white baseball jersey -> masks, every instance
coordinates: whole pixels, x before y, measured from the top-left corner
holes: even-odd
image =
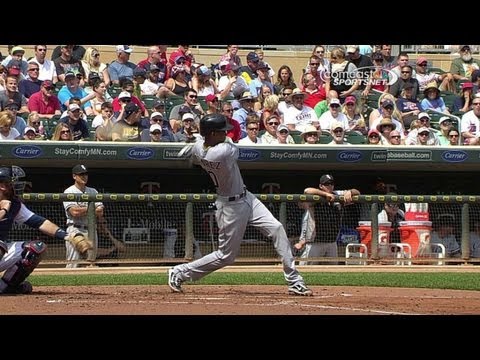
[[[237,162],[239,155],[239,148],[227,138],[225,142],[216,145],[212,147],[205,146],[204,138],[197,140],[192,150],[193,161],[197,163],[208,173],[214,184],[217,194],[223,196],[232,196],[244,193],[245,187]]]
[[[89,204],[86,202],[79,202],[74,201],[70,202],[63,202],[67,219],[67,225],[71,225],[74,224],[78,226],[88,226],[87,216],[85,216],[74,218],[69,214],[68,209],[73,206],[86,206]],[[74,184],[64,191],[64,193],[79,194],[98,194],[98,192],[95,188],[87,187],[86,186],[85,191],[79,190]],[[95,207],[103,206],[103,202],[96,202]]]

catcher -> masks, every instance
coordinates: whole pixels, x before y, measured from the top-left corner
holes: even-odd
[[[8,235],[14,224],[24,224],[36,229],[45,234],[67,242],[72,242],[83,251],[91,248],[91,244],[83,235],[74,233],[69,234],[46,218],[34,213],[23,204],[19,197],[23,191],[25,183],[17,180],[25,175],[23,169],[17,166],[0,166],[0,272],[5,271],[0,281],[0,294],[28,294],[32,292],[32,285],[26,279],[39,264],[43,254],[46,250],[46,245],[41,241],[8,241]]]
[[[88,202],[63,202],[67,220],[67,234],[82,234],[86,237],[88,237],[88,223],[87,214]],[[87,187],[86,185],[88,181],[88,171],[85,165],[75,165],[72,170],[72,175],[74,180],[74,184],[66,189],[63,193],[82,194],[98,194],[97,190],[91,187]],[[87,251],[83,248],[76,246],[70,242],[66,242],[66,260],[70,262],[65,266],[68,268],[75,268],[79,266],[75,261],[79,261],[82,255],[87,255]],[[102,202],[95,202],[95,212],[99,223],[104,223],[103,212],[104,214],[104,206]],[[97,233],[91,236],[91,239],[97,239]]]

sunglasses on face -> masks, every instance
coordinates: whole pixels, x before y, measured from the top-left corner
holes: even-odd
[[[457,134],[452,134],[448,136],[451,138],[460,136]]]
[[[273,126],[279,125],[279,122],[269,122],[266,124]]]
[[[279,131],[280,134],[285,135],[289,133],[287,130],[283,130]]]
[[[377,135],[370,135],[369,138],[379,138],[379,136]]]
[[[189,98],[193,99],[197,99],[199,97],[196,95],[188,95]]]
[[[400,136],[391,136],[392,139],[399,139],[402,137]]]

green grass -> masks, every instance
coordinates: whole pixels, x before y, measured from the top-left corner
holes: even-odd
[[[368,286],[391,287],[430,288],[445,289],[472,290],[480,290],[480,275],[472,273],[344,273],[319,273],[306,273],[302,275],[308,285],[339,286]],[[167,280],[166,274],[119,274],[55,275],[39,275],[33,274],[28,278],[34,286],[66,286],[89,285],[165,285]],[[235,273],[219,272],[211,274],[199,281],[189,284],[203,285],[285,285],[282,273]]]

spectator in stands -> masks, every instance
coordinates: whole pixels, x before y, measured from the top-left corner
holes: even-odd
[[[11,50],[11,53],[4,59],[3,60],[1,64],[7,67],[8,68],[12,60],[17,64],[19,68],[22,75],[27,75],[27,73],[28,65],[26,60],[24,57],[25,51],[22,47],[18,46],[14,46]]]
[[[122,79],[120,84],[122,91],[117,98],[112,101],[113,109],[115,113],[120,112],[121,108],[120,98],[124,97],[128,97],[127,92],[130,96],[131,102],[139,106],[142,111],[143,116],[148,117],[149,115],[148,109],[146,109],[145,105],[138,97],[134,95],[134,84],[132,80],[126,79]]]
[[[8,71],[8,70],[5,66],[1,65],[0,66],[0,91],[4,91],[6,87],[5,88],[6,79]]]
[[[455,101],[453,107],[453,112],[462,112],[464,113],[470,111],[472,106],[473,96],[473,83],[471,82],[465,82],[461,84],[462,94],[459,96],[455,98]]]
[[[370,76],[373,65],[371,58],[367,56],[360,53],[360,49],[359,45],[348,45],[346,51],[348,60],[356,66],[359,71],[360,80],[359,87],[356,89],[362,93],[366,87],[367,80]]]
[[[72,133],[73,140],[88,140],[90,136],[89,130],[88,128],[88,124],[86,120],[82,119],[82,115],[80,106],[76,104],[70,104],[68,107],[68,116],[60,119],[61,122],[68,124]]]
[[[185,66],[187,72],[190,72],[190,68],[195,61],[195,59],[189,47],[189,45],[179,45],[177,49],[170,54],[169,61],[169,66],[170,68],[177,64],[177,60],[182,57],[184,57],[185,62],[184,66]]]
[[[440,131],[436,134],[439,140],[441,146],[448,146],[450,143],[448,136],[449,131],[452,127],[452,123],[450,117],[446,116],[442,116],[439,120]]]
[[[117,119],[114,117],[112,104],[109,102],[104,102],[101,106],[101,114],[96,116],[92,122],[91,126],[95,131],[95,141],[112,141],[112,134],[113,126]]]
[[[335,98],[331,98],[329,106],[329,111],[325,113],[320,117],[319,121],[321,129],[329,131],[334,122],[339,122],[343,124],[343,129],[345,130],[349,129],[349,123],[347,118],[341,111],[341,107],[340,100]]]
[[[388,92],[389,88],[389,72],[384,67],[384,57],[381,52],[376,52],[372,54],[373,66],[370,79],[361,95],[366,96],[370,93],[372,89],[381,92]]]
[[[247,61],[247,65],[245,66],[241,66],[239,70],[239,74],[243,77],[247,85],[251,85],[249,83],[257,77],[256,71],[257,65],[258,64],[260,60],[258,56],[255,52],[249,52],[246,57]]]
[[[39,66],[36,62],[30,61],[28,64],[28,68],[27,72],[28,74],[25,79],[19,81],[18,88],[19,92],[23,95],[28,99],[34,93],[39,92],[42,82],[39,78]]]
[[[443,99],[440,95],[440,92],[435,82],[431,82],[433,83],[427,85],[424,91],[425,98],[421,102],[421,106],[425,111],[429,109],[434,110],[441,112],[445,114],[450,114],[449,109],[447,108]]]
[[[249,87],[246,83],[243,77],[239,76],[239,67],[233,65],[227,64],[221,67],[222,76],[220,78],[218,82],[218,90],[220,93],[220,99],[224,99],[227,97],[233,97],[237,99],[242,96],[240,95],[244,92],[249,90]]]
[[[388,92],[396,98],[398,98],[401,94],[402,89],[404,88],[405,84],[409,84],[413,85],[412,93],[411,98],[417,99],[419,91],[419,85],[416,79],[412,77],[413,68],[409,65],[405,65],[401,67],[401,72],[399,77],[397,81],[392,84],[389,88]]]
[[[472,75],[474,71],[480,69],[480,62],[472,57],[471,49],[469,45],[461,45],[459,48],[460,57],[453,60],[450,67],[450,72],[453,76],[454,79],[457,83],[459,80],[468,81],[472,81]]]
[[[429,127],[423,126],[416,130],[417,131],[412,131],[408,136],[406,140],[406,145],[415,145],[436,146],[441,144],[438,138]]]
[[[191,88],[191,82],[187,80],[185,67],[182,65],[176,65],[171,68],[170,75],[165,84],[165,87],[174,95],[183,97],[186,89]]]
[[[439,89],[443,91],[455,91],[455,85],[453,81],[453,75],[449,73],[439,74],[431,72],[427,72],[428,62],[427,57],[420,56],[416,61],[416,73],[415,77],[419,83],[419,91],[424,91],[426,86],[434,81],[437,82],[437,86],[440,83]]]
[[[317,144],[319,139],[320,135],[321,132],[316,129],[313,125],[307,125],[305,129],[301,134],[302,139],[304,144]],[[342,130],[343,132],[343,127]]]
[[[65,84],[58,93],[58,98],[60,102],[62,110],[66,110],[69,103],[70,99],[75,97],[80,99],[82,108],[87,115],[93,115],[92,106],[90,100],[96,97],[94,92],[87,94],[85,90],[80,86],[80,81],[76,75],[78,75],[72,71],[67,71],[63,76]]]
[[[276,135],[277,143],[280,144],[295,144],[295,142],[293,138],[290,134],[289,130],[287,126],[283,124],[281,124],[277,127],[276,131]]]
[[[222,113],[227,119],[232,126],[232,129],[228,130],[227,133],[227,137],[231,138],[233,142],[238,143],[241,137],[241,130],[240,125],[237,121],[232,118],[233,112],[233,108],[231,103],[229,102],[222,102],[221,105],[221,111]]]
[[[279,118],[283,118],[278,110],[279,103],[279,99],[277,95],[272,94],[265,97],[265,99],[263,103],[263,109],[261,109],[260,114],[260,129],[259,131],[265,130],[266,126],[265,122],[267,118],[269,118],[271,114],[276,114]],[[267,90],[266,88],[265,91]]]
[[[372,110],[369,117],[369,128],[375,128],[378,123],[381,119],[382,116],[386,116],[391,117],[393,122],[397,121],[400,123],[396,123],[398,131],[400,131],[399,127],[402,116],[400,112],[396,106],[395,100],[396,100],[394,96],[388,93],[383,93],[378,100],[378,105],[377,109]]]
[[[35,56],[30,60],[37,63],[39,67],[39,74],[38,79],[42,81],[48,80],[54,83],[58,81],[56,70],[54,63],[50,60],[46,58],[47,49],[47,45],[35,45],[34,48]]]
[[[62,45],[55,47],[55,48],[52,53],[51,58],[52,61],[56,60],[57,58],[61,56],[62,52],[62,49],[66,46],[70,47],[73,59],[79,61],[83,58],[86,51],[84,47],[80,45]]]
[[[28,104],[28,110],[37,112],[42,118],[52,118],[53,116],[60,115],[61,113],[60,101],[58,100],[57,96],[53,94],[55,87],[50,80],[44,80],[40,89],[40,91],[36,93],[31,95]]]
[[[231,66],[241,67],[242,65],[240,57],[237,55],[238,51],[238,45],[227,45],[227,53],[223,54],[219,61],[220,64],[223,61],[229,62]]]
[[[456,146],[461,145],[460,140],[460,135],[458,129],[457,129],[453,127],[449,130],[448,135],[449,145],[452,146]]]
[[[16,129],[19,133],[19,134],[23,134],[26,126],[26,121],[20,116],[18,116],[19,105],[17,103],[11,102],[12,103],[8,103],[5,107],[5,110],[9,111],[12,113],[13,117],[12,124],[11,122],[11,127]]]
[[[346,59],[345,50],[340,47],[336,47],[332,50],[330,58],[331,64],[330,63],[329,86],[324,87],[326,91],[333,90],[337,91],[339,100],[343,103],[346,97],[354,94],[359,88],[361,82],[358,75],[357,68],[353,63]]]
[[[29,141],[37,140],[36,137],[35,129],[31,127],[27,126],[24,131],[24,134],[23,139],[26,140],[31,140]]]
[[[206,96],[210,94],[214,94],[218,93],[218,90],[214,80],[211,77],[211,71],[206,65],[202,65],[196,69],[195,73],[192,78],[192,88],[196,90],[198,96]]]
[[[389,70],[396,66],[395,61],[395,57],[391,55],[391,45],[380,45],[380,51],[383,56],[384,59],[383,64],[383,68],[387,70]]]
[[[55,128],[54,133],[52,136],[51,140],[58,141],[74,141],[70,127],[67,123],[61,122],[59,122]]]
[[[330,61],[325,57],[325,53],[326,49],[323,45],[315,45],[312,50],[308,63],[303,72],[304,73],[308,73],[314,70],[314,74],[315,76],[315,71],[319,73],[324,73],[329,71]],[[317,66],[315,64],[311,66],[310,63],[312,60],[320,62]]]
[[[185,142],[189,143],[194,142],[198,139],[200,135],[199,136],[198,128],[195,123],[193,114],[188,112],[182,115],[182,125],[179,129],[175,134],[177,141],[181,142]]]
[[[140,107],[132,102],[128,102],[122,109],[119,116],[119,120],[114,124],[112,131],[112,141],[119,141],[138,142],[141,140],[140,135],[142,129],[140,127],[140,120],[142,115],[142,111]]]
[[[173,132],[177,132],[182,125],[182,115],[180,110],[183,110],[183,113],[190,112],[194,115],[195,124],[199,126],[200,119],[205,113],[198,101],[198,96],[196,91],[192,88],[188,88],[184,93],[184,97],[185,103],[177,105],[173,107],[170,113],[169,120]]]
[[[345,138],[345,134],[344,123],[336,121],[334,121],[330,127],[330,132],[333,138],[331,142],[326,145],[352,145],[346,141]]]
[[[274,144],[278,143],[277,136],[277,129],[278,127],[281,123],[279,116],[275,114],[271,114],[269,118],[267,118],[265,122],[266,126],[266,131],[261,137],[261,142],[264,144]]]
[[[473,85],[472,94],[474,95],[478,93],[480,89],[480,70],[474,70],[472,73],[472,81]]]
[[[107,88],[110,84],[110,78],[107,66],[106,64],[100,61],[100,53],[98,49],[94,47],[90,47],[86,49],[85,53],[81,62],[83,68],[85,72],[85,77],[88,79],[91,72],[97,73],[102,81],[104,82]]]
[[[288,86],[288,87],[292,89],[292,90],[297,87],[293,79],[293,74],[291,68],[287,65],[283,65],[279,68],[277,76],[277,80],[274,86],[274,90],[275,94],[282,94],[283,89]]]
[[[326,95],[325,90],[323,87],[320,88],[317,86],[315,77],[312,74],[308,73],[303,75],[303,91],[305,95],[304,101],[304,105],[313,108],[321,101],[326,99]]]
[[[303,103],[305,95],[299,88],[293,90],[291,97],[292,101],[292,106],[287,109],[284,114],[284,124],[288,126],[289,130],[297,130],[301,132],[304,130],[307,125],[313,125],[318,128],[320,123],[318,119],[314,110]]]
[[[338,94],[335,90],[331,90],[327,92],[327,97],[326,99],[321,101],[315,105],[314,110],[318,118],[319,118],[325,113],[329,110],[330,100],[336,98],[334,99],[338,99]]]
[[[390,132],[389,143],[391,145],[402,145],[402,138],[400,132],[397,131],[397,130],[393,130]]]
[[[312,236],[308,244],[306,241],[295,246],[298,250],[306,246],[301,258],[320,257],[338,257],[337,239],[340,234],[342,227],[346,228],[345,223],[348,217],[346,208],[352,205],[352,197],[361,194],[357,189],[341,190],[335,190],[335,183],[332,175],[326,174],[321,176],[318,188],[309,187],[304,190],[304,194],[323,196],[328,202],[309,204],[308,210],[314,208],[310,212],[311,218],[309,219],[311,231],[317,236]],[[335,202],[335,196],[344,196],[344,203]],[[336,262],[327,262],[327,264],[336,264]],[[314,264],[312,261],[307,264]],[[302,225],[302,230],[306,228]]]
[[[445,256],[448,258],[457,258],[461,256],[461,249],[459,244],[456,239],[455,234],[455,228],[456,222],[454,214],[439,214],[438,216],[432,224],[433,225],[433,229],[431,233],[430,242],[432,244],[442,244],[445,248]],[[439,252],[439,247],[432,247],[432,252],[435,253]]]
[[[166,63],[167,62],[162,60],[162,56],[166,55],[164,50],[163,53],[158,45],[152,45],[154,46],[150,46],[147,50],[147,58],[141,61],[137,64],[137,67],[143,68],[147,73],[150,69],[150,65],[155,65],[160,68],[159,64],[163,64],[165,67]]]
[[[254,104],[254,111],[258,113],[262,113],[264,106],[264,102],[267,97],[272,95],[272,91],[270,87],[266,85],[262,85],[262,86]]]
[[[28,113],[29,111],[27,105],[27,100],[18,90],[18,81],[16,76],[7,75],[5,83],[5,90],[0,92],[0,110],[4,110],[7,104],[12,102],[20,105],[19,113]]]
[[[480,114],[480,94],[476,94],[472,102],[472,109],[463,115],[461,119],[461,133],[463,140],[464,145],[475,145],[479,144],[480,130],[480,120],[479,122]]]
[[[29,114],[28,118],[27,125],[25,129],[28,127],[32,128],[34,130],[35,136],[34,138],[37,140],[45,140],[46,136],[45,129],[40,118],[40,114],[35,111],[33,111]]]
[[[233,119],[237,121],[240,125],[241,131],[241,138],[243,138],[247,135],[246,128],[246,118],[249,113],[253,112],[254,102],[254,98],[249,91],[243,93],[242,97],[239,100],[241,107],[233,113]]]
[[[252,80],[249,84],[249,88],[250,92],[254,98],[258,98],[263,86],[267,86],[270,90],[270,94],[273,94],[274,92],[273,84],[272,84],[268,75],[269,67],[263,61],[259,61],[256,66],[256,78]]]
[[[285,86],[282,91],[282,92],[279,97],[278,110],[278,111],[282,117],[283,118],[285,111],[291,106],[291,96],[295,88],[293,88],[289,86]]]
[[[144,117],[140,120],[140,124],[141,132],[140,137],[141,135],[141,141],[147,141],[147,142],[151,140],[151,134],[149,130],[152,125],[157,124],[161,126],[162,132],[160,140],[163,142],[175,142],[179,141],[176,136],[171,130],[168,125],[168,121],[164,120],[164,118],[162,114],[158,112],[153,112],[149,119]]]
[[[381,145],[380,140],[380,135],[379,131],[375,128],[373,128],[369,130],[367,138],[367,144],[370,145]]]
[[[162,142],[162,127],[158,124],[152,124],[148,130],[150,135],[150,138],[147,140],[150,142]]]
[[[19,81],[25,79],[25,77],[22,72],[21,69],[21,62],[18,60],[12,60],[6,65],[8,77],[9,76],[13,76]]]
[[[348,131],[355,132],[362,135],[367,135],[367,130],[365,121],[361,112],[361,104],[357,104],[357,100],[354,96],[350,96],[345,99],[344,104],[342,108],[342,112],[347,119],[348,123],[348,128],[345,130]]]
[[[210,94],[205,97],[205,102],[207,106],[206,114],[210,114],[219,112],[220,108],[220,103],[218,98],[214,94]]]
[[[269,82],[273,84],[273,78],[275,74],[275,72],[269,64],[268,62],[264,61],[264,51],[262,48],[258,48],[254,50],[256,51],[255,52],[258,56],[260,61],[264,63],[266,66],[268,70],[268,74],[267,74],[269,81]]]
[[[12,127],[12,124],[15,118],[14,117],[13,113],[7,110],[0,112],[0,140],[13,140],[22,139],[22,137],[18,131],[18,130]]]
[[[74,73],[75,75],[80,74],[82,75],[82,79],[80,82],[80,86],[83,87],[84,83],[83,79],[86,79],[85,72],[80,59],[76,59],[73,55],[73,45],[61,45],[61,55],[53,61],[56,69],[57,76],[59,81],[66,82],[66,74],[70,72]]]
[[[97,80],[93,85],[93,94],[95,94],[95,97],[90,101],[92,106],[93,115],[97,116],[102,114],[102,107],[103,103],[108,102],[107,98],[105,94],[107,93],[107,87],[104,81],[101,80]]]
[[[133,81],[133,71],[136,67],[136,65],[129,61],[130,56],[133,50],[130,46],[126,45],[117,45],[116,47],[117,59],[108,65],[108,71],[112,84],[120,85],[121,87],[120,80],[121,78],[125,78]]]
[[[411,123],[417,116],[422,111],[422,107],[418,100],[413,96],[414,85],[408,82],[403,85],[403,88],[396,102],[396,106],[402,115],[402,120],[405,128],[409,128]]]
[[[380,143],[383,145],[389,145],[390,143],[390,133],[394,130],[396,129],[396,125],[392,120],[390,117],[386,116],[382,117],[381,121],[377,124],[376,128],[380,134]]]
[[[260,127],[260,122],[259,118],[257,114],[249,114],[247,117],[247,123],[246,127],[247,131],[247,136],[242,139],[241,139],[237,142],[242,145],[248,145],[261,144],[262,142],[261,138],[258,135]]]

